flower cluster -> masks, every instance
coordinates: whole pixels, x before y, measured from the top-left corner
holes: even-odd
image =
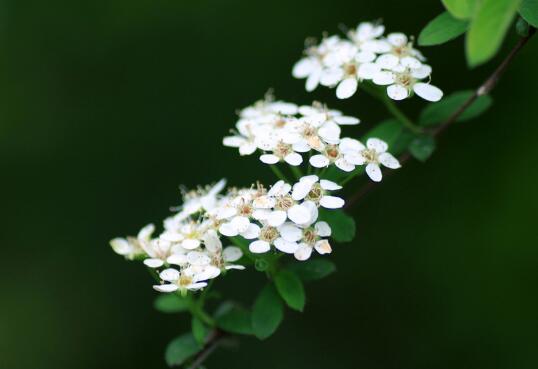
[[[343,115],[340,111],[330,109],[316,102],[309,106],[298,106],[291,103],[280,101],[273,101],[271,97],[267,97],[240,111],[234,135],[222,139],[225,146],[238,148],[240,155],[249,155],[261,150],[260,160],[268,165],[284,162],[292,166],[298,166],[303,164],[303,154],[309,154],[309,164],[315,168],[326,168],[333,164],[339,169],[345,172],[351,172],[361,165],[366,165],[366,170],[370,178],[375,181],[381,181],[380,164],[393,169],[400,168],[399,161],[387,152],[388,145],[381,140],[373,138],[368,141],[366,146],[355,139],[341,136],[341,125],[355,125],[359,123],[359,119]]]
[[[294,65],[292,73],[295,78],[306,78],[306,91],[313,91],[319,84],[329,87],[336,87],[336,96],[341,99],[350,98],[356,91],[359,84],[369,80],[376,85],[387,86],[387,95],[394,100],[401,100],[416,94],[429,101],[437,101],[441,99],[443,94],[441,90],[429,83],[432,70],[430,66],[424,63],[425,58],[413,45],[413,40],[402,33],[391,33],[384,37],[384,25],[365,22],[359,24],[356,29],[349,31],[345,39],[335,36],[325,37],[320,44],[307,46],[304,57]]]
[[[318,208],[335,209],[344,206],[344,199],[330,195],[330,191],[341,189],[336,183],[312,175],[303,177],[293,186],[280,180],[268,190],[259,184],[250,188],[229,188],[225,195],[221,193],[225,186],[224,179],[214,185],[183,193],[183,204],[174,215],[164,220],[164,231],[154,238],[155,226],[151,224],[142,228],[137,237],[115,238],[110,243],[114,251],[130,260],[141,259],[147,267],[157,270],[162,283],[154,286],[157,291],[166,292],[197,290],[207,286],[207,281],[230,269],[245,269],[239,262],[243,256],[242,248],[235,246],[223,247],[221,237],[241,237],[249,242],[248,251],[255,254],[266,253],[272,249],[294,255],[297,260],[308,260],[314,248],[320,254],[331,253],[331,247],[327,239],[331,234],[331,228],[326,222],[318,221]]]

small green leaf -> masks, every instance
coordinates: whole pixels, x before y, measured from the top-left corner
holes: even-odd
[[[174,294],[162,294],[155,299],[154,304],[155,309],[161,312],[166,313],[177,313],[187,311],[189,308],[189,304],[190,302],[188,298],[184,298],[178,295]]]
[[[274,333],[282,321],[284,316],[284,308],[282,300],[272,284],[268,284],[259,294],[254,304],[252,314],[252,326],[254,334],[260,339],[266,339]]]
[[[166,349],[165,354],[165,360],[169,366],[177,366],[181,365],[188,359],[200,351],[200,347],[196,341],[191,333],[186,333],[176,338],[169,343]]]
[[[447,10],[455,17],[461,19],[467,19],[472,17],[475,10],[477,4],[477,0],[441,0]]]
[[[401,134],[403,130],[403,126],[398,120],[394,119],[388,119],[381,122],[369,131],[361,138],[364,143],[368,140],[366,139],[374,137],[378,138],[386,142],[389,146],[390,151],[391,146],[395,144]]]
[[[321,279],[326,277],[336,271],[336,267],[334,263],[326,259],[310,259],[310,260],[302,262],[290,264],[287,268],[295,273],[301,280],[306,281],[312,281]]]
[[[418,44],[422,46],[429,46],[442,44],[454,39],[464,33],[468,27],[468,22],[466,21],[455,18],[448,12],[444,12],[429,22],[421,32],[418,39]]]
[[[218,317],[216,321],[218,327],[225,331],[235,334],[243,334],[248,335],[253,334],[252,325],[252,321],[251,312],[243,308],[237,307],[239,306],[234,306],[233,308]]]
[[[474,93],[474,92],[470,90],[459,91],[447,96],[441,101],[436,103],[428,104],[425,109],[421,112],[419,119],[419,124],[423,126],[431,126],[436,125],[445,121],[465,103]],[[488,95],[483,95],[478,98],[457,118],[456,122],[461,122],[475,118],[485,112],[492,104],[492,98]]]
[[[206,337],[208,332],[207,329],[201,320],[193,316],[191,326],[193,335],[197,343],[201,346],[203,346]]]
[[[303,311],[305,303],[305,293],[303,285],[300,279],[292,272],[288,270],[282,270],[276,275],[274,280],[277,290],[289,307],[295,310]]]
[[[519,10],[520,15],[531,25],[538,28],[538,0],[522,0]]]
[[[430,136],[426,135],[421,135],[423,136],[418,136],[414,139],[412,141],[409,147],[410,153],[418,160],[423,162],[427,160],[432,154],[436,146],[434,138]]]
[[[466,40],[466,53],[469,66],[473,67],[485,63],[495,55],[499,49],[519,6],[520,0],[483,0],[480,5],[476,14],[471,24]]]
[[[349,242],[353,240],[355,236],[356,231],[356,227],[354,219],[346,214],[341,210],[326,210],[320,208],[319,219],[325,221],[330,225],[332,232],[331,236],[335,241],[340,243]]]

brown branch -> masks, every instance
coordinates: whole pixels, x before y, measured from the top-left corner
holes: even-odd
[[[501,63],[494,71],[474,92],[461,106],[442,123],[433,130],[430,133],[432,137],[437,137],[440,135],[453,123],[481,96],[488,94],[497,84],[499,80],[518,53],[529,40],[536,32],[536,28],[530,27],[528,35],[519,39],[519,40]],[[369,181],[350,197],[346,202],[346,208],[350,208],[355,204],[372,189],[375,187],[376,182]],[[402,164],[408,161],[411,157],[410,153],[406,152],[399,157],[400,164]],[[386,176],[391,174],[395,171],[386,172]]]
[[[228,336],[228,333],[222,331],[218,329],[212,331],[209,336],[203,348],[195,357],[193,361],[187,369],[198,369],[203,363],[213,352],[217,348],[224,338]]]

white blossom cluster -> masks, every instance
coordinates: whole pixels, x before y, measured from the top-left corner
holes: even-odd
[[[295,78],[306,78],[306,91],[313,91],[319,84],[329,87],[336,87],[336,96],[341,99],[350,98],[356,91],[360,82],[369,81],[376,85],[387,86],[387,95],[393,100],[402,100],[415,94],[429,101],[439,101],[443,94],[441,90],[429,83],[432,69],[429,65],[425,64],[425,57],[413,46],[413,40],[402,33],[391,33],[384,36],[385,27],[381,24],[364,22],[359,24],[355,29],[347,32],[347,39],[336,36],[324,37],[320,44],[308,46],[305,51],[305,56],[294,65],[292,73]]]
[[[316,102],[309,106],[298,106],[292,103],[281,101],[273,101],[271,97],[266,98],[240,111],[234,135],[222,139],[225,146],[238,148],[240,155],[249,155],[261,150],[260,160],[264,163],[272,165],[280,162],[284,162],[292,166],[299,166],[304,162],[303,155],[309,154],[309,164],[316,168],[325,168],[333,164],[342,171],[351,172],[359,165],[367,165],[367,172],[372,180],[381,180],[380,164],[393,169],[399,168],[399,163],[391,154],[386,152],[388,148],[387,144],[378,139],[370,139],[366,147],[357,140],[346,137],[341,138],[341,125],[355,125],[361,122],[357,118],[343,115],[340,111],[330,109]],[[375,172],[374,176],[369,174]]]
[[[327,238],[332,234],[328,223],[318,220],[318,208],[337,209],[344,205],[344,199],[330,195],[330,191],[341,189],[339,184],[310,175],[303,177],[293,185],[279,181],[268,190],[259,184],[250,188],[230,188],[224,195],[225,180],[214,185],[183,193],[183,204],[174,215],[164,220],[164,231],[154,238],[155,226],[151,224],[144,227],[136,237],[114,238],[110,243],[114,251],[130,260],[141,259],[147,267],[157,270],[162,283],[154,286],[157,291],[166,292],[197,290],[206,287],[209,280],[215,278],[225,271],[231,269],[245,269],[244,265],[239,263],[244,254],[240,247],[234,246],[223,247],[222,237],[240,237],[248,242],[248,252],[256,254],[266,253],[272,250],[294,255],[297,260],[307,260],[314,249],[321,254],[330,253],[332,249]]]

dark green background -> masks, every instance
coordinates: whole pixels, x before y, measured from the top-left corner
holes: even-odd
[[[126,262],[111,252],[107,241],[114,236],[135,233],[141,225],[166,217],[168,207],[179,203],[178,184],[192,186],[226,177],[235,185],[247,185],[256,180],[273,181],[270,173],[254,157],[240,158],[234,150],[222,148],[219,142],[235,122],[235,111],[261,97],[272,86],[279,98],[307,104],[315,98],[361,118],[364,124],[347,129],[345,134],[358,136],[386,116],[379,104],[360,93],[346,101],[337,101],[332,90],[320,89],[309,95],[289,71],[300,55],[305,37],[337,32],[339,24],[354,26],[358,21],[383,18],[389,30],[417,34],[427,21],[443,9],[438,1],[272,1],[162,0],[26,1],[14,0],[0,3],[0,168],[1,174],[0,367],[8,369],[77,368],[165,368],[162,356],[165,344],[188,325],[187,318],[159,314],[151,307],[155,294],[150,277],[141,265]],[[289,313],[281,331],[265,342],[245,338],[239,351],[220,351],[209,360],[208,368],[360,368],[369,369],[538,368],[537,221],[538,105],[537,38],[518,57],[493,95],[496,105],[479,119],[452,127],[442,139],[433,158],[424,165],[412,161],[353,209],[359,231],[354,243],[334,246],[333,259],[339,271],[327,280],[308,286],[308,306],[303,314]],[[434,83],[447,92],[477,86],[499,60],[470,72],[465,66],[462,40],[440,47],[423,49],[434,68]],[[233,295],[250,298],[258,281],[247,272],[228,277],[224,287]],[[427,103],[417,98],[400,105],[413,116]],[[502,53],[516,40],[512,32]]]

